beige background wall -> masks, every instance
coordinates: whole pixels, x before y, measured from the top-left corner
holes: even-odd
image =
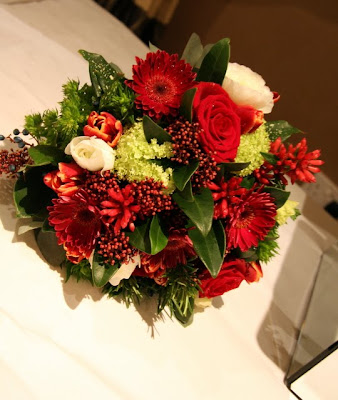
[[[196,0],[181,0],[172,21],[165,31],[159,46],[169,51],[181,52],[191,33],[195,31],[199,34],[204,44],[215,42],[223,37],[231,37],[231,60],[249,66],[262,75],[271,89],[281,93],[281,99],[268,119],[284,119],[307,133],[308,142],[311,149],[322,148],[322,157],[327,163],[322,167],[326,175],[338,185],[338,37],[338,0]]]

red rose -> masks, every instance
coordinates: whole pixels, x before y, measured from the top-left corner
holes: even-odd
[[[249,283],[258,281],[262,274],[261,268],[258,262],[247,263],[242,259],[235,259],[235,260],[224,262],[219,273],[216,278],[212,278],[209,272],[206,269],[199,277],[201,282],[200,286],[202,290],[199,294],[199,297],[203,297],[212,298],[223,294],[238,287],[244,279]]]
[[[73,194],[77,192],[82,182],[81,176],[84,170],[75,163],[59,163],[59,169],[51,172],[45,175],[44,179],[44,183],[49,187],[55,191],[58,195],[69,196],[71,197]]]
[[[200,144],[205,151],[215,153],[214,158],[217,163],[221,163],[233,160],[236,156],[240,140],[241,128],[241,122],[236,110],[237,106],[235,104],[221,86],[217,84],[208,82],[202,82],[198,84],[196,93],[193,104],[194,117],[196,118],[204,132],[199,138]]]
[[[116,146],[122,134],[122,126],[121,122],[112,115],[106,112],[102,112],[99,114],[94,111],[90,113],[88,119],[87,124],[84,128],[84,136],[95,136],[105,141],[109,146],[114,147]]]

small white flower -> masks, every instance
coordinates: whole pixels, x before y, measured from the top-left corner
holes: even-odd
[[[115,151],[104,141],[95,137],[82,136],[76,137],[66,146],[65,153],[72,156],[75,162],[81,167],[90,171],[97,171],[101,170],[104,171],[113,169],[115,160]]]
[[[232,100],[238,105],[250,105],[266,114],[271,112],[274,104],[273,98],[273,94],[269,88],[265,83],[264,79],[260,75],[244,65],[240,65],[236,63],[229,63],[225,77],[222,85],[223,89],[227,92]]]

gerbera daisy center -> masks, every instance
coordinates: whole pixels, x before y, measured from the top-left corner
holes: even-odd
[[[169,103],[174,97],[177,93],[177,89],[173,81],[161,75],[162,76],[156,76],[149,80],[145,86],[148,97],[152,100],[156,102],[165,103]]]

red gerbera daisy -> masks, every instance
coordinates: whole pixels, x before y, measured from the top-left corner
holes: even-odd
[[[59,245],[63,245],[66,251],[66,255],[69,260],[75,263],[79,262],[85,258],[89,258],[95,246],[96,240],[100,234],[101,224],[99,208],[91,204],[89,199],[85,191],[81,189],[71,197],[65,196],[61,196],[52,200],[54,205],[48,207],[49,215],[49,222],[55,229]]]
[[[196,256],[192,242],[188,236],[185,229],[180,230],[172,230],[169,234],[167,246],[160,252],[155,255],[151,255],[143,253],[141,257],[141,269],[135,270],[134,274],[137,275],[146,276],[155,280],[159,284],[164,284],[167,280],[162,278],[167,268],[173,268],[180,264],[185,265],[187,264],[188,260]]]
[[[138,96],[135,101],[137,108],[142,109],[144,113],[155,119],[160,119],[162,115],[168,116],[169,115],[175,116],[180,106],[182,96],[184,92],[193,87],[196,75],[192,70],[191,65],[179,59],[177,54],[169,55],[167,52],[158,50],[156,53],[148,53],[145,60],[140,59],[136,57],[137,65],[133,65],[133,80],[125,83],[134,90]]]
[[[275,224],[276,206],[270,194],[259,190],[256,192],[250,191],[242,197],[242,201],[232,207],[229,211],[229,221],[226,225],[227,243],[228,249],[236,247],[239,247],[241,251],[247,251],[250,247],[258,245],[258,241],[263,239]]]

